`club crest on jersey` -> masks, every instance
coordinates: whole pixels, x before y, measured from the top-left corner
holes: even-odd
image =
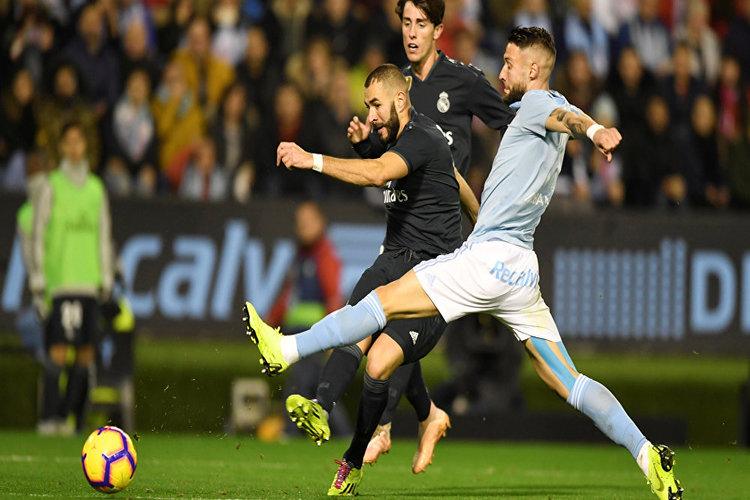
[[[448,112],[450,108],[450,104],[449,97],[447,92],[444,91],[439,94],[439,97],[437,103],[437,108],[439,112],[444,113]]]

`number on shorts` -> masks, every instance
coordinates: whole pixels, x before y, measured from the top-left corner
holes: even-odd
[[[80,329],[82,325],[83,315],[83,310],[81,302],[77,300],[66,300],[61,303],[61,321],[65,334],[66,339],[70,342],[74,340],[76,330]]]

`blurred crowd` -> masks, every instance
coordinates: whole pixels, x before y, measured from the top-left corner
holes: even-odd
[[[24,190],[26,167],[42,163],[55,167],[59,160],[58,144],[63,124],[74,119],[86,127],[89,167],[102,178],[111,196],[176,196],[197,200],[248,200],[255,196],[363,198],[362,190],[315,175],[291,174],[275,166],[278,141],[295,141],[308,150],[341,157],[354,155],[345,134],[352,115],[365,116],[361,87],[368,72],[383,62],[405,65],[399,18],[394,14],[395,0],[49,0],[0,0],[0,187],[5,190]],[[553,87],[602,124],[618,126],[625,140],[610,164],[582,141],[570,141],[556,197],[584,206],[750,207],[750,0],[446,0],[445,28],[438,45],[449,57],[478,66],[495,85],[508,29],[516,25],[542,25],[554,34],[559,52]],[[467,179],[479,192],[500,138],[477,121],[474,127],[473,164]]]

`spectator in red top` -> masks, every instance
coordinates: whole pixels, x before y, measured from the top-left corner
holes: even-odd
[[[343,300],[340,289],[341,263],[333,245],[326,235],[326,220],[319,206],[315,202],[307,201],[299,204],[295,212],[297,247],[297,254],[284,284],[283,288],[269,314],[269,322],[282,326],[285,333],[295,333],[307,329],[326,315],[342,306]],[[286,380],[283,397],[293,394],[301,394],[307,397],[315,397],[316,389],[325,355],[320,353],[295,364]],[[335,433],[351,434],[351,427],[348,417],[340,407],[335,407],[331,415],[331,420]],[[294,424],[290,425],[287,432],[294,430]]]

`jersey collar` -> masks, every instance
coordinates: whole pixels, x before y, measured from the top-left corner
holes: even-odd
[[[424,79],[419,79],[414,72],[413,67],[412,68],[412,74],[413,78],[421,82],[425,82],[430,79],[430,78],[439,64],[447,58],[446,54],[442,50],[438,49],[438,57],[427,75]]]

